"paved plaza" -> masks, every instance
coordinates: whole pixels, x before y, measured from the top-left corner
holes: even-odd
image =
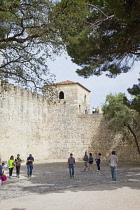
[[[109,210],[140,210],[140,164],[120,163],[117,172],[117,181],[112,183],[111,178],[110,169],[107,162],[101,162],[101,172],[96,171],[96,165],[94,171],[83,172],[83,162],[76,163],[75,170],[75,177],[72,179],[69,178],[69,174],[66,160],[60,161],[49,161],[47,160],[42,162],[34,163],[33,176],[28,178],[26,174],[27,170],[25,164],[22,164],[21,171],[21,177],[17,178],[15,174],[15,170],[14,168],[13,178],[5,181],[0,189],[0,209],[3,210],[71,210],[92,210],[98,210],[102,209]],[[6,174],[8,175],[8,170],[6,170]]]

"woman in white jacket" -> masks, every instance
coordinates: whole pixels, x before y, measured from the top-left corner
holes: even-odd
[[[118,158],[115,154],[117,153],[114,151],[112,151],[112,155],[110,155],[109,160],[109,164],[111,168],[111,173],[113,182],[114,181],[116,181],[116,170],[118,162]]]

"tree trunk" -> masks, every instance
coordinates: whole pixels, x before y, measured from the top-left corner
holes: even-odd
[[[133,130],[132,129],[129,124],[125,123],[125,125],[129,130],[132,134],[134,138],[137,149],[139,154],[140,154],[140,148],[138,142],[137,137]]]

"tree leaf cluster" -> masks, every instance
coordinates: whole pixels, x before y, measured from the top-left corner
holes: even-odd
[[[132,88],[128,88],[128,92],[133,96],[132,100],[127,100],[127,104],[130,108],[136,110],[140,115],[140,79],[138,79],[139,83],[138,84],[134,84]]]
[[[61,1],[41,0],[0,0],[0,16],[1,20],[0,25],[1,30],[0,37],[0,53],[2,58],[2,62],[0,68],[0,79],[3,81],[14,81],[24,86],[30,86],[31,82],[35,88],[42,87],[47,82],[48,84],[53,83],[55,79],[54,75],[49,72],[47,64],[47,59],[53,58],[54,56],[62,53],[65,48],[65,44],[62,38],[62,33],[64,37],[68,37],[69,33],[71,35],[76,34],[76,31],[79,31],[82,25],[83,19],[85,16],[85,10],[81,6],[86,3],[82,0]]]
[[[84,77],[88,77],[92,75],[100,75],[104,72],[109,77],[115,77],[120,74],[128,72],[134,63],[136,61],[140,60],[140,2],[139,0],[121,0],[117,1],[107,0],[89,0],[91,1],[86,1],[88,6],[89,12],[86,18],[87,18],[83,32],[79,31],[79,34],[75,37],[76,41],[70,42],[67,45],[67,49],[68,53],[71,57],[73,62],[79,65],[81,67],[76,71],[79,75]]]
[[[113,95],[111,94],[110,94],[106,96],[106,101],[102,108],[103,114],[104,117],[107,123],[109,129],[116,133],[118,132],[122,134],[123,135],[123,139],[127,137],[128,136],[132,136],[136,145],[137,149],[140,155],[140,149],[139,145],[140,141],[140,129],[139,131],[140,125],[140,117],[139,113],[135,110],[129,107],[126,103],[127,98],[126,98],[125,94],[121,93]]]

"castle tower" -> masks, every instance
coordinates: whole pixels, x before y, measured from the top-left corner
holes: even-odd
[[[78,82],[74,82],[67,80],[68,81],[59,82],[61,83],[56,83],[57,91],[58,89],[58,94],[57,103],[62,105],[63,104],[67,107],[68,107],[71,112],[77,114],[85,114],[85,109],[89,110],[88,111],[89,114],[90,112],[90,90],[89,90],[83,86],[79,83]]]

